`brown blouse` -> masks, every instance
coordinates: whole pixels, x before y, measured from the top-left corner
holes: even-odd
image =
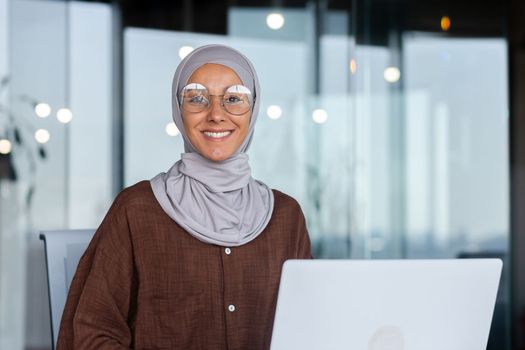
[[[310,242],[300,206],[293,198],[274,190],[275,203],[272,218],[265,230],[254,240],[242,246],[229,248],[204,243],[191,236],[164,213],[154,196],[148,181],[142,181],[120,193],[101,224],[80,262],[70,288],[61,324],[57,349],[207,349],[269,349],[281,270],[284,261],[293,258],[311,259]]]

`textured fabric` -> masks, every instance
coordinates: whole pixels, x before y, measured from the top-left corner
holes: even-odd
[[[245,56],[230,47],[219,45],[208,45],[197,48],[185,57],[179,65],[174,75],[172,89],[172,107],[173,119],[183,137],[186,152],[179,161],[172,166],[167,173],[160,173],[151,180],[152,189],[163,210],[189,233],[203,242],[226,246],[239,246],[247,243],[256,238],[264,229],[271,218],[274,200],[272,191],[267,185],[252,178],[246,152],[252,140],[259,107],[259,82],[253,66]],[[255,98],[251,114],[248,134],[239,148],[230,158],[220,162],[209,161],[198,153],[186,134],[179,101],[179,92],[186,85],[191,74],[198,68],[207,63],[214,63],[226,66],[235,71],[245,86],[251,90]]]
[[[261,207],[264,203],[272,203],[273,209],[273,193],[269,194],[270,189],[251,178],[247,154],[241,154],[234,158],[226,160],[227,166],[204,159],[196,153],[188,153],[182,155],[181,161],[177,162],[166,174],[162,174],[151,180],[152,189],[159,203],[165,212],[195,237],[203,242],[226,246],[239,246],[247,243],[254,239],[261,233],[268,223],[272,213]]]
[[[269,349],[281,269],[284,261],[291,258],[311,258],[310,244],[302,212],[296,200],[275,190],[275,209],[271,220],[262,234],[250,243],[232,249],[204,243],[189,235],[165,214],[154,197],[148,182],[143,181],[123,191],[116,199],[81,259],[71,286],[62,319],[58,342],[58,350],[117,349],[199,349],[214,350]],[[229,305],[236,306],[233,312],[228,310]]]

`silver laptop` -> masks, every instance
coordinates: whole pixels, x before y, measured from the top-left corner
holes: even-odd
[[[270,350],[333,350],[482,350],[486,349],[502,266],[501,259],[458,259],[451,260],[288,260],[283,267]]]

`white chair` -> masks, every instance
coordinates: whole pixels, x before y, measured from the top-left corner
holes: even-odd
[[[50,311],[52,342],[52,349],[55,349],[62,315],[70,284],[74,275],[79,261],[91,239],[95,231],[94,229],[86,230],[41,231],[40,239],[44,241],[46,257],[46,265],[48,281],[48,287]]]

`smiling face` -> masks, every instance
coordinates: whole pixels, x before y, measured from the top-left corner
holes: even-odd
[[[211,106],[206,110],[199,112],[188,112],[182,108],[182,115],[187,136],[192,144],[201,155],[210,160],[215,161],[221,161],[227,159],[236,152],[244,140],[248,133],[249,129],[251,109],[241,115],[235,115],[227,112],[221,105],[221,99],[215,96],[211,96]],[[205,64],[197,69],[190,77],[187,83],[197,83],[206,87],[210,95],[223,95],[227,88],[234,85],[242,85],[242,82],[236,73],[231,69],[225,66],[217,64]]]

